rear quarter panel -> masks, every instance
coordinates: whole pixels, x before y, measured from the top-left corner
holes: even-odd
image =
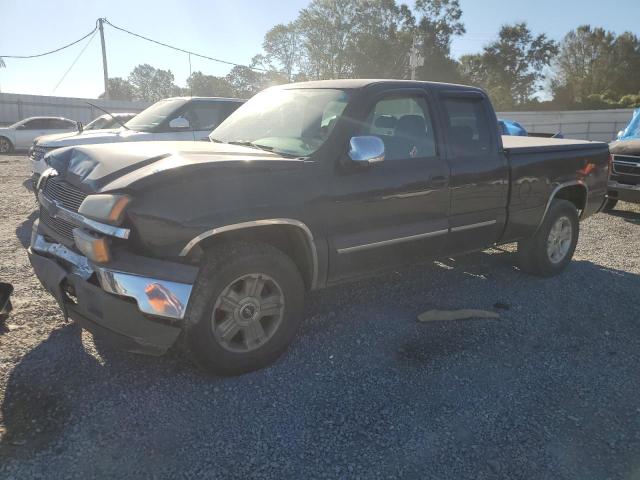
[[[547,206],[559,186],[575,184],[585,185],[587,192],[586,204],[582,214],[582,219],[597,212],[603,203],[606,192],[608,176],[608,157],[609,153],[607,143],[579,143],[574,146],[564,143],[556,147],[550,146],[505,149],[511,165],[511,187],[508,213],[509,219],[503,238],[503,243],[531,236],[542,222]]]

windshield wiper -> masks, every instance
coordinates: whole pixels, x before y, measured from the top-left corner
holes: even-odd
[[[100,107],[89,102],[85,102],[91,106],[96,108],[104,112],[114,119],[115,121],[127,130],[131,130],[115,116],[106,110]]]
[[[260,149],[266,151],[273,152],[275,148],[268,146],[259,144],[249,141],[231,141],[229,142],[225,142],[229,144],[244,146]]]
[[[229,144],[234,145],[245,146],[258,149],[265,151],[271,152],[284,157],[289,158],[301,158],[301,156],[289,153],[277,151],[274,147],[256,143],[249,141],[233,141],[225,142],[221,140],[210,137],[210,141],[216,143]]]

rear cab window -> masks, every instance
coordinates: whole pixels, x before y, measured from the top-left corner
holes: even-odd
[[[447,143],[451,153],[455,156],[482,156],[491,153],[493,144],[491,131],[484,100],[481,96],[471,96],[469,97],[444,97],[442,101],[447,125]]]

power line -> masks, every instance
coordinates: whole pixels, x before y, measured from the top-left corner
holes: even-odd
[[[93,34],[85,45],[73,61],[62,77],[60,79],[54,88],[52,92],[52,94],[54,93],[66,77],[71,70],[82,55],[91,43],[95,36],[97,32],[98,31],[94,30]]]
[[[185,53],[202,58],[221,63],[229,65],[245,67],[254,70],[262,71],[266,72],[269,70],[263,68],[253,67],[229,61],[211,57],[174,46],[158,41],[130,31],[121,27],[116,26],[110,22],[106,19],[104,19],[104,22],[116,29],[131,35],[145,40],[171,49]]]
[[[97,28],[97,24],[93,30],[88,33],[79,39],[73,42],[51,51],[33,55],[0,55],[0,59],[1,58],[26,59],[35,58],[44,56],[49,55],[70,47],[80,42],[96,32]]]

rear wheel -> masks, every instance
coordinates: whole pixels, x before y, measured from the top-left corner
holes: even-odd
[[[612,211],[616,206],[618,202],[618,200],[614,198],[607,198],[602,211],[607,212]]]
[[[554,200],[551,205],[542,224],[533,237],[518,242],[518,253],[522,270],[528,273],[541,276],[553,276],[559,274],[568,264],[572,258],[577,244],[579,233],[579,222],[577,209],[572,203],[566,200]]]
[[[281,251],[269,245],[254,243],[240,243],[214,249],[208,255],[195,286],[186,320],[186,336],[187,346],[197,364],[209,372],[224,375],[235,375],[258,369],[268,365],[278,358],[294,338],[302,318],[304,298],[304,282],[294,262]]]
[[[14,151],[14,147],[12,143],[8,138],[4,137],[0,137],[0,154],[8,154]]]

